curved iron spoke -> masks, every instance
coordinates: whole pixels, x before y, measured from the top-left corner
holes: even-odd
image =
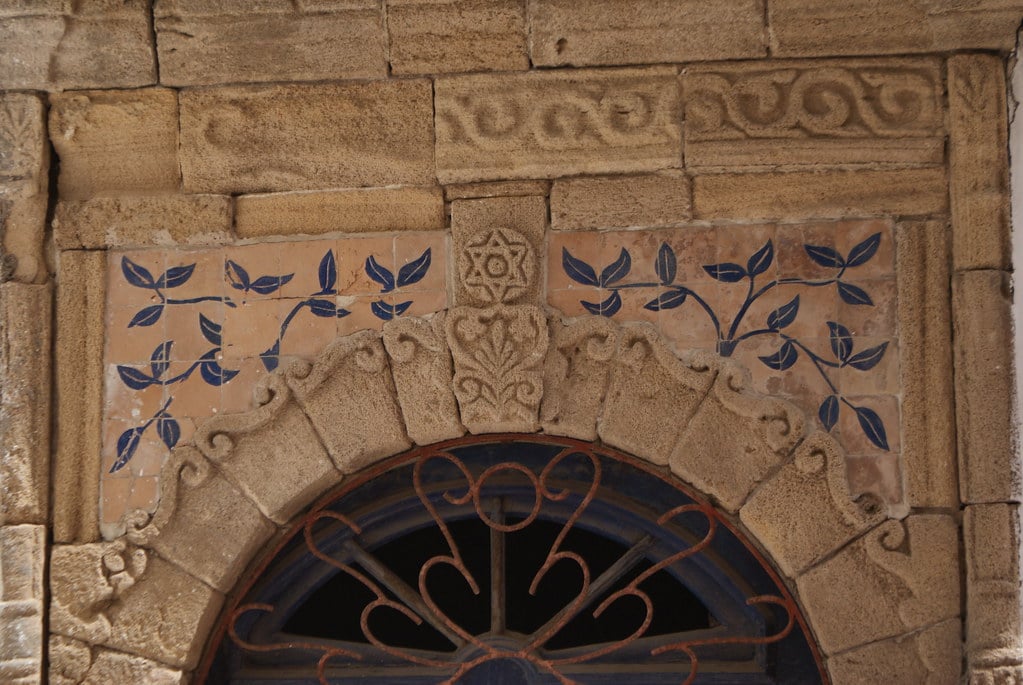
[[[498,635],[504,634],[506,627],[506,578],[506,540],[505,533],[495,527],[489,527],[490,533],[491,621],[491,633]],[[505,525],[504,502],[503,498],[495,498],[489,515],[497,524]]]

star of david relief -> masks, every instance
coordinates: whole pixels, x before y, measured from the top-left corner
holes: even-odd
[[[495,228],[479,232],[468,241],[459,258],[460,272],[464,286],[471,296],[485,304],[512,303],[531,288],[535,277],[534,255],[532,247],[521,233],[509,228]]]

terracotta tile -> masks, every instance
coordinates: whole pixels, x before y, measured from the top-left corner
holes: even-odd
[[[727,337],[735,320],[739,317],[734,339],[739,339],[743,334],[769,329],[769,319],[774,312],[792,303],[795,293],[785,286],[776,287],[766,291],[751,302],[744,312],[748,291],[747,283],[738,284],[721,284],[718,288],[718,302],[717,311],[724,335]],[[782,329],[788,334],[788,325]]]
[[[894,273],[895,263],[895,247],[891,222],[887,220],[873,220],[869,221],[847,221],[839,222],[834,225],[836,249],[844,256],[848,257],[853,248],[875,234],[880,233],[881,239],[875,254],[869,261],[860,266],[850,268],[846,273],[850,279],[859,279],[889,276]]]
[[[657,324],[659,312],[646,309],[644,305],[657,297],[659,289],[655,288],[639,288],[635,289],[619,289],[619,296],[622,301],[621,309],[613,318],[620,322],[631,322],[644,321]],[[610,291],[600,291],[606,299]]]
[[[113,419],[106,421],[104,428],[104,440],[101,455],[101,476],[104,480],[130,478],[132,474],[144,469],[154,470],[158,471],[168,451],[165,445],[160,439],[155,421],[146,428],[139,439],[137,447],[123,466],[111,474],[111,469],[118,460],[117,447],[119,438],[127,431],[142,427],[150,417],[140,421]]]
[[[101,481],[101,518],[103,523],[113,524],[118,523],[126,512],[131,493],[132,482],[130,478],[108,478]]]
[[[396,271],[394,267],[394,238],[390,236],[371,236],[338,239],[338,295],[359,295],[382,294],[383,285],[369,277],[366,268],[366,261],[371,255],[380,267],[389,272],[392,278],[396,278]]]
[[[765,335],[745,340],[737,346],[732,358],[736,362],[742,364],[751,372],[751,388],[757,392],[777,396],[782,394],[784,378],[790,371],[778,371],[769,367],[761,361],[760,357],[773,355],[779,350],[783,341],[776,335]]]
[[[900,451],[900,415],[897,397],[890,395],[875,395],[871,396],[846,396],[845,399],[855,406],[866,408],[876,413],[883,423],[885,433],[889,447],[888,452],[873,444],[866,436],[858,421],[856,414],[845,403],[841,408],[838,426],[841,442],[849,455],[857,456],[872,455],[890,455]]]
[[[548,290],[548,305],[559,311],[566,317],[584,316],[589,314],[581,304],[580,300],[599,301],[599,291],[594,288],[584,290],[574,289]]]
[[[124,251],[112,251],[108,253],[107,292],[107,304],[112,307],[143,307],[161,302],[155,290],[134,285],[127,279],[124,264],[126,259],[127,268],[142,284],[151,279],[154,284],[163,272],[164,253],[160,250]]]
[[[259,358],[248,358],[235,362],[231,367],[240,371],[231,381],[222,386],[220,413],[235,413],[249,410],[254,407],[253,392],[258,382],[269,373]],[[200,425],[200,421],[195,425]]]
[[[225,359],[235,360],[258,356],[273,346],[278,336],[281,319],[279,302],[269,300],[245,302],[236,308],[226,308],[223,330],[224,354]]]
[[[106,314],[105,360],[111,363],[125,363],[148,362],[156,349],[167,340],[166,319],[168,308],[164,307],[158,311],[158,318],[146,315],[143,307],[108,307]],[[148,325],[128,326],[136,317],[144,317],[144,321],[153,321]]]
[[[677,308],[658,312],[657,326],[663,336],[674,342],[677,349],[681,350],[692,349],[699,349],[716,351],[718,339],[717,332],[703,309],[690,298]]]
[[[856,336],[854,340],[853,358],[859,353],[877,349],[886,343],[888,344],[876,366],[866,370],[860,370],[847,365],[839,371],[839,385],[843,394],[854,395],[894,394],[900,391],[899,352],[897,340]]]
[[[381,330],[384,320],[373,314],[372,303],[377,302],[391,303],[389,296],[383,295],[338,298],[338,304],[351,312],[348,316],[338,320],[338,335],[349,335],[361,330]]]
[[[214,297],[221,297],[230,294],[224,276],[224,249],[209,249],[188,251],[166,250],[163,255],[163,261],[166,269],[186,267],[192,267],[191,274],[178,286],[163,291],[168,298],[177,299],[188,299]]]
[[[659,282],[655,268],[656,257],[660,242],[655,232],[649,231],[614,231],[599,234],[601,240],[600,257],[595,267],[599,277],[603,270],[613,264],[619,259],[622,249],[628,250],[631,267],[628,274],[619,282],[624,283]]]
[[[882,337],[892,336],[896,334],[898,313],[897,286],[894,277],[880,280],[860,280],[850,281],[851,284],[866,291],[874,305],[850,304],[838,298],[838,321],[847,327],[855,335]]]
[[[833,285],[821,287],[810,287],[795,285],[780,285],[776,289],[784,301],[789,302],[796,295],[800,296],[798,312],[793,322],[783,330],[787,335],[804,341],[819,338],[827,338],[829,334],[828,321],[836,321],[838,312],[838,304]],[[816,350],[823,354],[824,350]]]
[[[129,511],[136,510],[143,510],[149,512],[154,511],[159,499],[159,481],[158,477],[152,476],[145,476],[134,479],[132,486],[130,495],[127,501],[127,507]]]
[[[274,243],[230,247],[224,249],[224,276],[227,294],[237,303],[276,299],[281,297],[280,287],[268,292],[258,292],[250,287],[265,278],[265,289],[269,291],[274,284],[274,278],[279,282],[288,280],[288,276],[294,277],[293,271],[281,264],[281,247]],[[249,279],[249,289],[245,291],[243,278]],[[243,270],[244,274],[238,271],[238,266]]]
[[[807,405],[815,416],[823,398],[833,393],[830,386],[804,349],[797,349],[798,359],[790,368],[782,372],[782,393],[790,397],[806,398]],[[800,342],[816,354],[827,359],[831,359],[830,344],[827,339],[801,339]],[[839,386],[840,374],[839,370],[824,366],[824,371],[836,386]],[[819,395],[816,401],[809,399]]]
[[[170,351],[170,358],[179,361],[194,361],[211,350],[221,346],[216,341],[216,326],[223,327],[226,307],[219,303],[208,302],[197,305],[168,306],[165,311],[167,339],[173,341]],[[205,317],[205,325],[201,317]]]
[[[422,292],[410,293],[409,296],[413,303],[402,316],[422,316],[444,310],[447,306],[447,293],[444,291],[426,291]]]
[[[564,264],[564,251],[567,250],[570,255],[590,266],[598,273],[602,257],[602,241],[599,234],[592,232],[555,232],[549,234],[548,259],[548,291],[571,289],[586,289],[591,287],[574,280],[567,274]]]
[[[332,296],[322,296],[303,300],[297,299],[285,299],[279,301],[280,310],[279,315],[282,325],[291,316],[286,332],[281,341],[280,355],[293,355],[303,357],[313,357],[320,353],[329,343],[337,337],[338,319],[335,315],[319,316],[313,312],[318,312],[328,314],[332,311],[336,312],[336,298]],[[328,307],[315,306],[320,303],[326,303]],[[308,305],[310,299],[314,301],[314,306]]]
[[[320,279],[320,266],[327,253],[331,252],[334,258],[335,278],[334,288],[337,289],[337,240],[315,240],[313,241],[298,241],[276,244],[279,251],[279,267],[282,273],[291,273],[294,277],[282,286],[280,293],[281,298],[305,298],[319,292],[323,289]]]
[[[847,476],[849,481],[850,491],[853,496],[868,493],[875,494],[888,503],[898,503],[902,501],[901,472],[897,455],[887,455],[885,456],[848,457],[846,461]]]
[[[832,223],[810,223],[806,224],[782,224],[777,226],[775,244],[779,278],[798,278],[810,280],[829,280],[837,274],[838,268],[825,266],[811,258],[806,249],[806,245],[834,249],[834,229]]]
[[[777,275],[777,259],[773,254],[776,229],[772,223],[768,225],[732,225],[715,227],[715,236],[717,247],[716,263],[734,263],[746,270],[753,256],[763,249],[770,240],[772,245],[769,251],[772,256],[765,270],[755,277],[758,286],[775,279]],[[762,262],[767,262],[766,255]]]
[[[144,421],[154,414],[162,407],[164,400],[164,387],[158,384],[149,386],[140,390],[136,390],[129,387],[124,383],[117,368],[118,364],[108,364],[105,379],[105,417],[116,419],[123,419],[135,422]],[[147,365],[131,365],[131,368],[137,369],[146,374],[152,374],[152,369]]]
[[[716,233],[714,228],[699,227],[659,232],[663,235],[662,242],[668,243],[675,255],[677,273],[675,282],[696,284],[715,283],[708,275],[704,267],[718,262],[718,253]]]
[[[214,411],[221,406],[221,386],[208,384],[204,379],[199,366],[203,362],[171,362],[168,374],[171,378],[178,378],[187,373],[188,378],[167,387],[168,398],[172,400],[168,410],[172,416],[179,417],[203,418],[212,415]],[[234,365],[225,361],[223,368],[235,369]]]
[[[398,235],[395,239],[395,275],[397,279],[401,269],[410,263],[421,259],[426,251],[430,252],[428,269],[422,279],[410,285],[402,286],[399,290],[412,291],[438,291],[446,289],[446,275],[447,250],[445,234],[437,231],[427,233],[412,233]]]

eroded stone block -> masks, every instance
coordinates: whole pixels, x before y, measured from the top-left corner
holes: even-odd
[[[830,658],[828,662],[830,674],[834,685],[858,685],[866,683],[918,683],[922,685],[955,685],[960,682],[960,671],[962,655],[961,630],[958,620],[949,620],[937,624],[922,631],[863,646]]]
[[[686,222],[692,217],[691,186],[689,178],[680,172],[665,172],[658,174],[635,176],[585,178],[556,180],[551,191],[551,224],[554,229],[579,229],[671,226]]]
[[[547,196],[550,190],[551,182],[547,180],[525,180],[523,181],[500,181],[458,184],[452,184],[444,186],[445,199],[449,201],[460,199],[524,196]]]
[[[60,636],[51,636],[49,644],[49,655],[48,673],[50,685],[109,685],[113,683],[159,685],[186,685],[189,681],[187,675],[178,670],[169,668],[145,658],[98,648],[94,655],[88,644]]]
[[[0,94],[0,281],[40,282],[46,279],[47,271],[44,254],[45,221],[49,180],[48,175],[50,158],[43,103],[38,96],[16,93]]]

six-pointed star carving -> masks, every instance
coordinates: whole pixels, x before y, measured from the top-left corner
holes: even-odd
[[[530,278],[526,262],[531,247],[521,237],[501,229],[496,229],[486,233],[479,239],[466,246],[465,251],[468,262],[464,282],[468,287],[485,289],[493,302],[505,302],[507,298],[517,296],[519,290],[528,288]]]

